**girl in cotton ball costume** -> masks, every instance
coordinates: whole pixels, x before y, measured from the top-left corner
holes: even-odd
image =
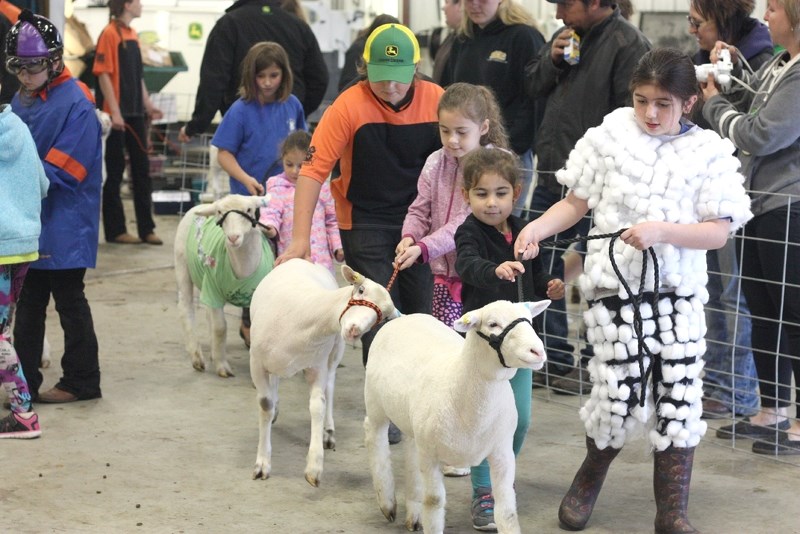
[[[570,189],[568,196],[522,230],[514,246],[526,259],[538,255],[539,241],[570,227],[593,208],[594,225],[589,235],[611,233],[627,228],[614,243],[614,261],[634,295],[641,290],[642,252],[652,246],[659,264],[658,287],[654,287],[652,261],[648,262],[641,303],[643,341],[653,358],[640,353],[631,299],[615,273],[609,254],[609,239],[590,240],[580,287],[590,306],[584,315],[588,338],[596,352],[589,365],[593,386],[591,396],[579,413],[586,429],[587,455],[558,511],[562,527],[578,531],[586,526],[610,464],[636,426],[647,425],[654,452],[655,529],[657,533],[695,532],[686,515],[694,450],[707,428],[702,418],[702,356],[705,351],[703,303],[707,300],[705,250],[722,247],[727,237],[752,217],[732,144],[711,131],[700,129],[684,118],[697,101],[698,86],[692,61],[682,51],[658,48],[642,57],[630,81],[634,106],[609,113],[600,126],[589,130],[572,151],[565,167],[556,174],[559,181]]]

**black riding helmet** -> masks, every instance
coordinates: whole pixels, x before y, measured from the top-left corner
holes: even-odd
[[[48,84],[63,71],[63,43],[62,38],[55,25],[43,16],[34,14],[29,10],[25,9],[21,13],[18,20],[9,31],[6,36],[5,45],[6,59],[6,70],[15,75],[25,69],[32,74],[48,69]]]

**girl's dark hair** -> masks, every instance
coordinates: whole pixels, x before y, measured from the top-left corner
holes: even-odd
[[[129,3],[133,0],[108,0],[109,15],[110,19],[116,19],[122,15],[124,11],[124,7],[126,3]]]
[[[719,40],[736,46],[745,33],[744,27],[746,22],[755,8],[755,0],[691,0],[691,5],[703,19],[713,21],[719,35]]]
[[[373,31],[384,24],[400,24],[400,20],[390,14],[383,13],[376,16],[368,27],[362,29],[357,33],[356,39],[362,39],[366,40]]]
[[[492,91],[484,86],[460,82],[449,85],[440,99],[438,106],[437,113],[445,110],[458,112],[477,124],[482,125],[485,120],[489,120],[489,129],[481,138],[479,143],[483,146],[490,144],[502,148],[508,148],[509,142],[503,123],[501,111]]]
[[[252,46],[242,62],[242,73],[239,94],[246,101],[257,101],[259,92],[256,81],[256,77],[261,71],[274,65],[282,71],[281,83],[276,93],[276,101],[281,102],[286,101],[291,93],[293,85],[293,77],[287,53],[280,44],[268,41],[263,41]]]
[[[285,155],[294,150],[299,150],[306,154],[308,151],[311,139],[311,135],[305,130],[294,130],[286,137],[279,147],[279,152],[282,159]]]
[[[488,148],[480,147],[469,152],[462,160],[463,170],[464,189],[468,191],[476,186],[484,174],[492,172],[503,178],[515,189],[521,186],[522,179],[519,158],[512,152],[498,148]]]
[[[692,97],[698,95],[700,90],[693,62],[687,54],[679,50],[670,48],[657,48],[651,50],[641,57],[632,75],[629,86],[631,93],[638,87],[644,85],[654,85],[686,102]]]

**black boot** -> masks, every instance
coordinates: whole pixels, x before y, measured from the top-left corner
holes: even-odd
[[[575,476],[571,486],[560,504],[558,515],[561,528],[573,531],[583,530],[591,515],[595,503],[604,482],[609,466],[620,450],[609,446],[602,450],[597,448],[593,439],[586,436],[587,453],[586,458]]]
[[[688,500],[694,453],[695,448],[678,448],[671,446],[663,451],[654,453],[654,489],[657,511],[655,522],[655,534],[682,534],[699,532],[690,523],[687,516]]]

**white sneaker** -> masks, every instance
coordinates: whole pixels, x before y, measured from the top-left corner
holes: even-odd
[[[442,472],[444,476],[449,477],[461,477],[470,475],[471,469],[470,467],[456,467],[444,464],[442,467]]]

